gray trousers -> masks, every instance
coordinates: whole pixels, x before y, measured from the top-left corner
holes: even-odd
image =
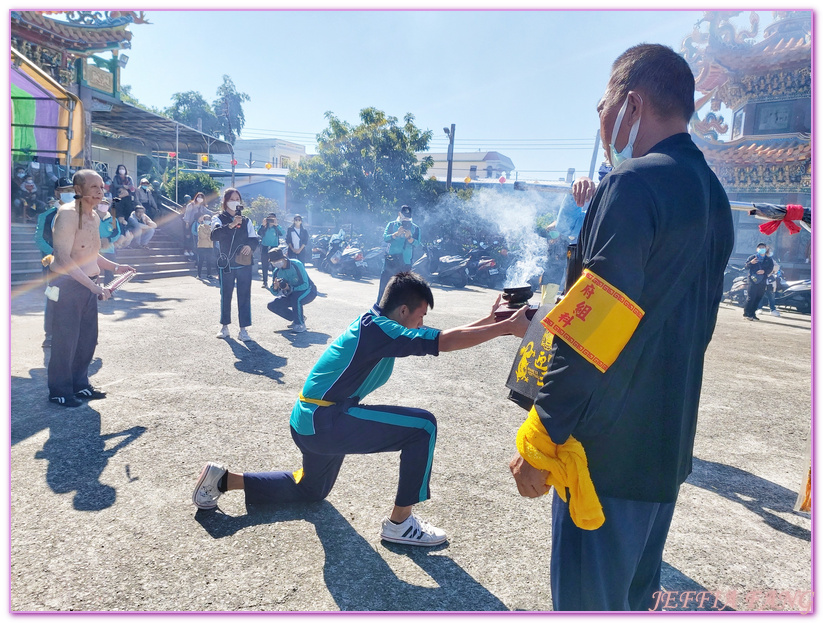
[[[88,378],[88,368],[93,358],[98,336],[98,324],[97,295],[71,277],[63,275],[50,282],[59,288],[59,296],[57,301],[53,303],[54,322],[52,328],[51,354],[48,369],[49,397],[69,396],[90,386]]]

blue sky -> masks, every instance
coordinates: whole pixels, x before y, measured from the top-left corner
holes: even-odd
[[[324,113],[329,110],[342,119],[356,124],[359,110],[371,105],[401,119],[409,111],[420,128],[433,130],[432,151],[446,151],[447,139],[441,128],[455,123],[456,152],[497,150],[513,159],[520,179],[557,179],[569,166],[584,174],[589,168],[599,121],[594,109],[605,88],[611,62],[629,46],[643,42],[665,43],[678,51],[703,11],[593,10],[569,11],[530,10],[382,11],[145,10],[151,25],[134,25],[130,60],[120,79],[142,103],[162,108],[170,105],[172,93],[195,89],[211,102],[224,74],[230,75],[238,89],[252,97],[245,105],[246,122],[242,138],[275,137],[309,144],[326,125]],[[771,22],[771,13],[761,12],[760,30]]]

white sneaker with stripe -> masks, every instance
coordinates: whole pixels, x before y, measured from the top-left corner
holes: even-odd
[[[443,543],[448,539],[444,531],[412,515],[400,524],[396,524],[387,517],[382,521],[381,539],[391,542],[419,546],[434,546]]]

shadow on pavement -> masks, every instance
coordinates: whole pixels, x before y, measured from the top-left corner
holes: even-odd
[[[223,340],[229,345],[237,359],[234,365],[237,370],[248,374],[261,375],[282,384],[283,373],[277,369],[286,366],[288,360],[272,353],[254,341],[244,342],[238,341],[233,338]]]
[[[501,601],[480,584],[448,556],[432,553],[432,549],[390,545],[390,551],[410,558],[436,583],[436,587],[417,586],[399,579],[383,558],[374,549],[328,501],[314,503],[294,503],[283,509],[260,505],[248,505],[246,515],[235,517],[212,511],[197,511],[195,520],[215,539],[231,535],[246,527],[300,520],[312,523],[324,549],[325,556],[324,571],[324,583],[341,611],[497,611],[508,610]]]
[[[308,330],[303,333],[295,333],[288,329],[275,331],[290,342],[293,347],[300,348],[307,348],[313,345],[326,345],[332,336],[325,333],[315,332]]]
[[[123,289],[116,291],[114,300],[98,302],[98,313],[104,315],[111,315],[115,311],[121,311],[125,312],[122,317],[116,318],[116,323],[148,315],[152,315],[162,318],[165,312],[173,312],[177,306],[158,307],[162,303],[179,303],[185,299],[169,297],[161,297],[151,292],[136,292]]]
[[[206,286],[215,287],[219,288],[220,284],[219,279],[217,276],[208,277],[204,276],[205,277],[199,278],[195,277],[195,279],[199,281]]]
[[[738,468],[723,464],[704,460],[694,457],[693,462],[693,471],[686,482],[719,495],[729,500],[739,503],[752,512],[760,516],[771,528],[806,541],[810,541],[810,530],[797,526],[783,519],[771,511],[790,513],[804,517],[808,515],[793,510],[797,494],[789,489]]]
[[[661,573],[661,582],[663,589],[660,594],[655,596],[655,611],[734,611],[735,609],[727,605],[720,599],[721,595],[709,590],[667,563],[663,561]],[[668,593],[673,593],[670,598]]]
[[[135,440],[146,431],[145,427],[137,426],[115,433],[101,434],[100,414],[87,403],[77,408],[66,408],[48,403],[43,389],[46,385],[45,369],[34,369],[30,371],[31,378],[11,377],[12,406],[11,411],[11,444],[14,445],[44,430],[49,430],[49,437],[41,449],[34,454],[34,458],[48,461],[46,480],[50,488],[59,495],[75,491],[73,506],[78,511],[98,511],[112,506],[116,498],[116,491],[113,487],[100,483],[99,479],[108,462],[119,450]],[[137,480],[129,475],[129,466],[125,468],[129,481]]]

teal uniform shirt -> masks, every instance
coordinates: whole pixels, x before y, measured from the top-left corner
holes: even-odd
[[[117,221],[115,220],[109,212],[106,219],[100,219],[99,233],[101,240],[108,239],[110,245],[104,249],[101,247],[100,253],[107,254],[115,254],[115,249],[113,244],[121,235],[120,227]]]
[[[440,330],[431,328],[407,329],[395,321],[381,315],[379,308],[375,306],[352,323],[327,349],[312,369],[302,389],[302,395],[307,398],[337,403],[350,399],[361,399],[387,382],[392,372],[395,358],[413,355],[438,355]],[[290,419],[290,426],[300,435],[313,435],[315,431],[313,415],[319,405],[298,400],[295,404]]]
[[[282,279],[288,283],[291,287],[292,291],[299,292],[307,290],[311,287],[311,282],[303,263],[298,260],[290,259],[288,268],[280,268],[274,267],[272,271],[272,280]]]
[[[412,256],[414,247],[420,245],[420,230],[417,225],[411,224],[412,234],[412,240],[410,243],[405,237],[399,236],[395,238],[393,234],[399,230],[402,223],[398,220],[388,222],[384,231],[384,241],[389,243],[388,255],[397,256],[402,256],[403,264],[411,264]]]
[[[282,227],[278,225],[269,227],[261,226],[258,230],[258,235],[261,239],[260,245],[272,248],[278,247],[280,244],[281,236],[286,235]]]

